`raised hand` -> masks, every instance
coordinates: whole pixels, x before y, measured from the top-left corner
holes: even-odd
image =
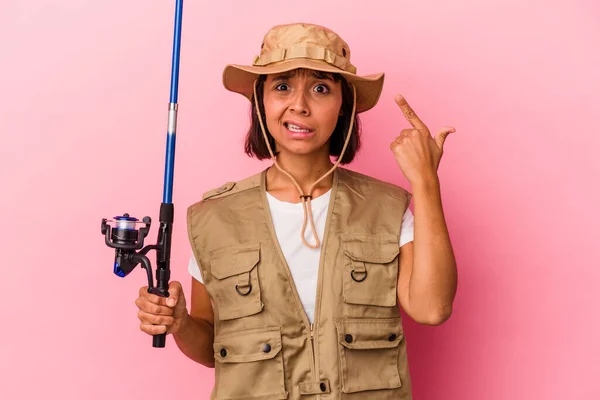
[[[443,152],[443,147],[447,136],[456,130],[452,127],[443,127],[433,139],[428,128],[419,118],[402,95],[396,95],[395,100],[408,122],[412,125],[412,129],[406,129],[402,130],[399,136],[391,143],[390,148],[394,154],[397,162],[403,173],[412,185],[428,181],[432,179],[437,180],[437,172]]]

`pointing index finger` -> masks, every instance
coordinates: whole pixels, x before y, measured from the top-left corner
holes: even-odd
[[[420,130],[424,130],[428,132],[428,128],[426,126],[419,118],[403,96],[398,94],[395,98],[397,104],[403,113],[408,122],[415,128]]]

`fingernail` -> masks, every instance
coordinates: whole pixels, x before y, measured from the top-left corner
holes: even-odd
[[[167,305],[172,307],[172,305],[173,307],[176,303],[175,299],[171,298],[170,298],[168,299],[167,300]]]

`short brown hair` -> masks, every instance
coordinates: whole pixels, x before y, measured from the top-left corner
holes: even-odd
[[[350,84],[339,74],[330,74],[320,73],[324,75],[331,75],[335,82],[341,81],[342,91],[342,99],[341,114],[338,118],[337,124],[330,138],[329,147],[329,154],[336,157],[336,162],[343,148],[350,122],[353,106],[353,93]],[[251,124],[246,136],[245,145],[245,153],[251,157],[255,157],[260,160],[269,159],[270,155],[262,133],[256,110],[254,97],[251,102],[250,113],[251,111]],[[356,115],[350,139],[348,145],[339,164],[348,164],[353,161],[357,152],[360,148],[361,123],[358,115]],[[263,99],[263,90],[266,79],[266,75],[260,75],[258,79],[256,91],[261,115],[264,123],[265,119],[265,115]],[[265,123],[265,129],[272,150],[276,155],[275,146],[275,142]]]

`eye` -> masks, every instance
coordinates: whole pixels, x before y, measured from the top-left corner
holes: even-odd
[[[289,88],[288,84],[284,83],[281,83],[275,87],[276,90],[281,91],[287,91]]]
[[[315,86],[314,91],[318,92],[319,93],[325,94],[329,92],[329,87],[323,84],[318,84],[320,85]]]

